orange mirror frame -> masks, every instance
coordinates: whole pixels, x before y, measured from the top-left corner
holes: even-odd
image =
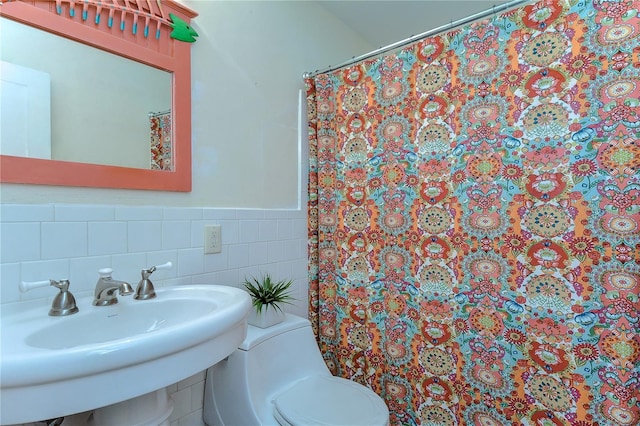
[[[171,39],[172,23],[169,13],[188,23],[198,14],[173,0],[6,0],[0,3],[0,16],[20,22],[81,43],[172,73],[172,117],[173,169],[168,171],[132,168],[0,155],[0,182],[50,185],[190,192],[191,188],[191,70],[190,43]]]

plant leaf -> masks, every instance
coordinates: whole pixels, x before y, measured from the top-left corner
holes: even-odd
[[[290,304],[292,300],[296,300],[291,295],[290,288],[294,280],[284,280],[276,282],[272,280],[271,275],[267,274],[258,279],[252,276],[250,280],[245,277],[244,286],[252,298],[252,303],[258,313],[262,313],[263,306],[267,310],[270,306],[274,309],[282,311],[282,307],[280,305],[285,303]]]

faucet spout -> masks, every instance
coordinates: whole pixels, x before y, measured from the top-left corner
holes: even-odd
[[[96,306],[106,306],[118,303],[116,291],[123,296],[132,294],[134,291],[131,285],[124,281],[115,280],[111,277],[112,269],[110,268],[99,269],[100,277],[95,287],[93,305]]]

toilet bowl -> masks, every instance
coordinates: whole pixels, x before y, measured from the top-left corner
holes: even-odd
[[[207,426],[234,426],[267,425],[296,426],[311,425],[385,426],[389,424],[389,412],[383,400],[370,389],[352,381],[332,376],[321,355],[308,320],[286,313],[284,322],[262,330],[249,324],[246,338],[237,350],[227,358],[208,369],[206,379],[203,417]]]

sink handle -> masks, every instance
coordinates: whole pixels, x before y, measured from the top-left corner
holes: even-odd
[[[52,286],[60,290],[53,300],[51,308],[49,312],[49,316],[64,316],[73,314],[79,311],[74,297],[70,291],[68,291],[70,283],[68,279],[62,279],[58,281],[52,279],[42,281],[28,282],[22,281],[19,285],[20,292],[25,292],[39,287]]]
[[[147,269],[143,269],[141,272],[142,278],[138,284],[135,295],[134,294],[134,299],[139,300],[145,300],[155,298],[156,296],[155,290],[151,281],[149,277],[155,270],[172,269],[172,262],[169,261],[163,264],[151,267]]]
[[[52,285],[53,280],[45,280],[41,281],[37,281],[31,282],[22,281],[19,285],[19,290],[23,293],[29,291],[33,289],[47,286]]]
[[[159,265],[158,265],[152,268],[155,268],[155,270],[166,270],[171,269],[173,265],[171,261],[169,261],[163,264]]]

